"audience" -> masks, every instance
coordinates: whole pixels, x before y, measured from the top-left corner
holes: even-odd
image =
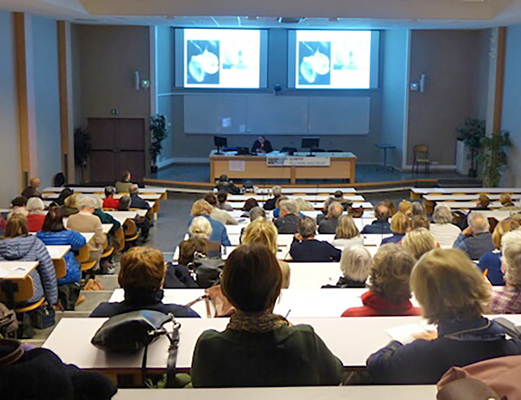
[[[381,202],[383,204],[388,207],[389,213],[389,218],[391,218],[397,211],[396,207],[393,201],[389,199],[386,199]]]
[[[409,284],[410,275],[416,261],[412,255],[402,246],[395,244],[388,244],[380,247],[372,259],[369,275],[369,291],[362,295],[363,307],[356,307],[347,309],[342,315],[342,317],[383,316],[398,316],[421,315],[421,309],[414,307],[410,300],[411,296],[411,292]]]
[[[248,198],[245,202],[243,208],[241,210],[245,212],[241,215],[244,217],[249,217],[249,214],[250,210],[256,207],[259,207],[259,205],[256,199],[254,198]]]
[[[302,211],[314,211],[314,206],[308,201],[300,197],[298,197],[294,200],[297,206],[297,210],[298,210],[300,216],[303,216]]]
[[[45,246],[37,236],[28,234],[27,222],[24,214],[16,213],[9,218],[2,240],[0,240],[0,261],[36,261],[40,264],[29,274],[33,281],[34,291],[33,296],[28,300],[26,305],[32,304],[44,297],[50,307],[56,304],[58,299],[57,282],[54,265],[48,252]]]
[[[227,211],[233,211],[233,207],[231,205],[227,203],[228,193],[225,191],[219,191],[217,194],[217,200],[218,202],[217,207],[222,210]]]
[[[218,208],[218,203],[217,196],[213,192],[209,192],[204,195],[203,199],[207,201],[212,207],[212,211],[210,215],[211,218],[222,223],[226,225],[238,225],[238,221],[229,214],[228,212]]]
[[[220,242],[216,241],[211,241],[212,233],[213,229],[209,220],[202,216],[192,218],[192,221],[188,229],[189,234],[191,238],[204,240],[206,243],[206,251],[209,257],[221,257],[221,246]]]
[[[67,197],[64,201],[64,206],[62,207],[62,211],[61,211],[64,218],[72,215],[77,213],[78,211],[78,201],[81,195],[77,194],[71,194],[71,195]]]
[[[337,190],[333,195],[333,199],[335,202],[339,202],[342,206],[344,210],[345,211],[346,211],[352,206],[352,202],[344,198],[344,194],[341,190]]]
[[[328,262],[332,261],[337,262],[340,260],[342,252],[331,244],[325,241],[319,241],[315,239],[316,230],[317,228],[315,220],[310,217],[304,217],[298,220],[298,234],[296,234],[290,248],[290,254],[294,262]]]
[[[39,178],[35,177],[30,179],[29,186],[22,191],[21,196],[25,197],[27,199],[34,197],[42,198],[42,195],[39,189],[41,182]]]
[[[276,257],[279,251],[277,242],[278,233],[273,223],[263,218],[257,218],[245,228],[244,232],[241,238],[241,243],[245,245],[261,244],[271,251]],[[290,267],[285,261],[277,260],[282,272],[282,288],[287,289],[290,284]]]
[[[121,179],[115,183],[115,187],[118,193],[129,193],[130,191],[130,187],[132,184],[131,179],[131,175],[129,171],[123,171],[121,177]]]
[[[70,196],[74,194],[74,192],[72,188],[66,187],[60,193],[58,197],[54,202],[55,207],[56,206],[60,206],[60,207],[64,206],[64,203],[66,199]]]
[[[119,284],[124,291],[124,301],[114,303],[106,302],[102,303],[91,313],[90,317],[108,317],[138,310],[150,310],[162,312],[166,314],[170,313],[177,317],[199,317],[199,315],[189,307],[181,305],[161,303],[164,296],[162,286],[164,281],[166,269],[164,259],[162,253],[158,250],[145,247],[135,247],[130,249],[122,256],[118,280]]]
[[[402,240],[406,233],[409,227],[409,218],[403,212],[399,211],[393,215],[391,219],[390,228],[393,234],[391,237],[386,238],[382,239],[381,245],[392,243],[398,243]]]
[[[482,317],[491,294],[479,271],[471,261],[462,251],[453,249],[436,249],[421,258],[414,268],[411,277],[411,287],[416,299],[421,305],[424,317],[432,324],[437,325],[437,334],[424,333],[416,335],[417,340],[409,344],[394,341],[368,358],[367,364],[371,382],[378,384],[435,384],[449,368],[456,366],[461,367],[488,359],[521,353],[521,341],[517,339],[507,340],[502,328],[494,322]]]
[[[502,206],[499,210],[512,211],[518,211],[521,209],[517,206],[516,206],[512,200],[511,195],[506,193],[502,193],[500,196],[499,200]]]
[[[433,217],[434,223],[430,225],[430,230],[434,237],[441,247],[452,247],[461,232],[460,228],[452,223],[453,221],[453,216],[450,207],[442,203],[436,206],[434,210]]]
[[[280,217],[275,220],[275,225],[277,228],[279,234],[295,234],[298,230],[298,223],[299,219],[298,212],[295,202],[291,200],[284,200],[279,203],[280,211]]]
[[[407,233],[401,242],[402,246],[406,249],[418,260],[420,259],[422,255],[438,247],[438,245],[434,237],[427,228],[417,228]]]
[[[502,255],[501,250],[502,238],[504,234],[519,229],[520,223],[510,218],[508,218],[499,222],[496,226],[492,235],[492,241],[495,247],[494,250],[485,252],[479,259],[478,266],[488,279],[494,286],[503,286],[505,283],[501,266],[501,259]]]
[[[489,308],[489,312],[495,314],[521,314],[521,231],[517,230],[512,232],[507,233],[502,237],[501,244],[503,251],[501,270],[504,271],[506,286],[498,290],[492,290],[492,299]]]
[[[280,203],[283,201],[288,200],[290,199],[286,196],[279,196],[276,201],[275,204],[275,208],[273,211],[273,218],[275,219],[280,217]]]
[[[96,208],[93,213],[93,215],[97,216],[100,220],[102,224],[110,224],[113,226],[108,233],[109,236],[113,236],[117,230],[121,227],[121,223],[110,214],[105,212],[102,210],[103,202],[102,198],[96,197]]]
[[[487,218],[482,214],[478,212],[471,212],[467,218],[469,226],[462,231],[454,243],[452,248],[457,248],[463,250],[473,260],[479,260],[482,255],[487,252],[492,251],[495,249],[491,234],[489,231],[489,223]]]
[[[399,204],[398,209],[398,211],[403,213],[404,214],[409,217],[411,216],[412,212],[411,207],[412,209],[412,204],[410,201],[406,200],[402,200]]]
[[[281,197],[282,193],[282,189],[280,186],[276,185],[277,186],[273,186],[272,191],[273,197],[267,200],[264,204],[263,208],[268,211],[270,210],[274,210],[276,208],[276,204],[277,200]]]
[[[119,200],[119,211],[130,211],[131,199],[129,195],[123,195]]]
[[[480,194],[478,200],[476,204],[475,210],[490,210],[489,206],[491,201],[490,202],[490,198],[486,195],[484,194]]]
[[[335,232],[335,237],[332,242],[332,246],[346,248],[355,245],[363,245],[364,240],[359,231],[353,219],[350,215],[341,215],[338,219],[338,223]]]
[[[328,212],[324,219],[319,223],[318,228],[318,232],[321,234],[335,234],[338,223],[338,218],[343,214],[344,210],[343,206],[340,202],[334,201],[336,202],[331,203],[328,208]]]
[[[376,220],[369,225],[365,225],[362,231],[362,234],[391,234],[392,232],[390,227],[389,220],[391,214],[390,210],[388,206],[382,202],[381,202],[376,205],[375,210],[375,216]]]
[[[11,201],[11,210],[10,215],[14,214],[15,213],[20,213],[26,215],[28,214],[27,205],[27,198],[23,196],[18,196]]]
[[[273,314],[274,306],[281,292],[282,282],[282,273],[275,256],[262,245],[238,246],[225,262],[221,281],[223,294],[237,310],[224,331],[206,330],[199,338],[195,347],[191,370],[193,387],[247,387],[339,385],[342,377],[342,363],[331,352],[310,325],[291,325],[284,317]]]
[[[333,197],[328,197],[324,202],[321,212],[321,213],[316,216],[316,219],[317,225],[320,224],[321,221],[324,220],[329,211],[329,206],[335,201]]]
[[[106,209],[111,209],[118,210],[119,208],[119,200],[114,198],[114,196],[116,193],[116,188],[112,186],[108,186],[104,188],[105,198],[103,201],[103,208]]]
[[[211,218],[210,215],[213,209],[213,208],[206,200],[202,199],[195,201],[191,210],[191,217],[189,221],[189,227],[194,217],[201,216],[207,219],[210,223],[212,228],[212,232],[210,237],[210,241],[215,242],[219,242],[223,246],[231,246],[231,243],[228,237],[227,233],[226,228],[222,223]]]
[[[44,211],[45,206],[41,198],[37,197],[30,197],[27,202],[26,208],[28,212],[27,217],[27,225],[29,232],[37,232],[41,230],[45,219],[46,215]]]
[[[413,202],[411,205],[411,217],[416,216],[418,216],[427,217],[427,213],[425,207],[422,203],[418,202]]]
[[[137,209],[139,209],[150,210],[150,206],[148,202],[139,196],[139,189],[138,185],[135,184],[131,184],[129,188],[130,197],[131,201],[130,208]]]
[[[371,264],[371,256],[368,250],[362,245],[353,245],[355,246],[346,247],[342,252],[340,263],[340,268],[343,274],[335,285],[325,285],[321,288],[362,288],[366,287],[366,282],[368,278]]]

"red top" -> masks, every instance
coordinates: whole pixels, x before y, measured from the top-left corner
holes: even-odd
[[[46,215],[40,214],[31,214],[27,215],[27,225],[29,232],[38,232],[42,230]]]
[[[119,200],[112,197],[108,197],[103,200],[103,208],[119,209]]]
[[[360,307],[349,308],[343,312],[342,317],[354,317],[377,316],[417,316],[421,315],[421,308],[415,307],[412,304],[410,300],[398,304],[392,303],[372,292],[368,291],[361,296],[362,302],[364,305]]]

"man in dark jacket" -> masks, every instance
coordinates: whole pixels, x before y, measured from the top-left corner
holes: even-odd
[[[390,211],[387,205],[383,203],[378,203],[375,209],[375,216],[376,220],[370,225],[366,225],[363,229],[361,233],[364,234],[392,234],[389,221],[390,215]]]
[[[282,193],[282,189],[281,187],[277,185],[272,188],[272,190],[273,198],[268,199],[264,204],[263,208],[266,210],[273,210],[276,208],[276,204],[277,200],[281,197]]]
[[[342,214],[344,210],[343,205],[339,202],[334,202],[329,205],[328,212],[325,218],[319,223],[318,230],[319,234],[335,234],[338,223],[338,219]]]
[[[41,183],[39,178],[35,177],[30,180],[30,185],[26,188],[24,190],[21,195],[26,198],[28,199],[32,197],[35,197],[42,198],[42,194],[39,190],[40,184]]]
[[[297,207],[295,202],[291,200],[285,200],[280,202],[279,206],[280,210],[280,218],[275,220],[275,225],[277,228],[279,234],[293,234],[298,232],[298,221],[299,219]]]
[[[492,235],[489,231],[489,223],[487,218],[479,212],[473,211],[468,216],[467,220],[469,226],[462,231],[454,243],[453,248],[457,248],[465,251],[472,260],[479,260],[484,253],[495,250],[495,246],[492,240]]]
[[[315,239],[316,228],[316,224],[313,218],[309,217],[303,217],[298,222],[298,235],[296,235],[291,245],[290,252],[293,261],[298,262],[328,262],[332,261],[336,262],[340,261],[342,252],[327,242],[323,241],[319,241]]]
[[[131,199],[131,203],[130,208],[134,208],[150,210],[150,206],[147,201],[146,201],[139,196],[139,189],[138,185],[134,184],[132,184],[129,190]]]

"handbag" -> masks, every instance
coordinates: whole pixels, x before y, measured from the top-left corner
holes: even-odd
[[[204,295],[185,305],[191,307],[195,304],[199,302],[204,300],[206,305],[207,318],[211,318],[228,317],[234,314],[236,310],[226,297],[223,294],[221,285],[216,285],[206,289]],[[212,313],[212,306],[216,313]]]
[[[7,308],[4,304],[0,303],[0,337],[8,337],[15,334],[18,328],[18,322],[16,318],[16,315],[14,311]]]
[[[195,257],[192,263],[190,263],[187,267],[194,271],[195,275],[195,280],[200,288],[208,288],[214,286],[220,282],[220,277],[224,265],[224,261],[218,258],[203,258]]]
[[[142,364],[142,370],[143,382],[146,378],[148,346],[160,337],[164,335],[169,339],[170,343],[168,351],[167,372],[167,386],[172,387],[175,381],[177,354],[179,339],[179,335],[180,323],[175,320],[173,315],[151,310],[138,310],[114,316],[108,319],[97,331],[91,341],[94,346],[107,352],[120,353],[134,353],[144,348]],[[168,332],[164,326],[169,322],[173,322],[173,328],[172,332]]]
[[[55,311],[53,307],[48,305],[45,305],[38,308],[30,313],[31,317],[31,322],[35,329],[45,329],[55,325]]]

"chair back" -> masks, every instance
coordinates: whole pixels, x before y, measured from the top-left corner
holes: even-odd
[[[90,251],[87,244],[79,249],[77,256],[76,254],[76,258],[80,263],[87,262],[90,258]]]
[[[422,157],[428,158],[428,155],[429,149],[427,145],[415,145],[413,149],[415,158]]]
[[[18,286],[13,296],[14,303],[21,303],[29,300],[33,297],[34,293],[34,286],[32,277],[29,275],[23,279],[19,280],[12,280],[11,282]],[[3,289],[0,280],[0,301],[4,303],[8,302],[7,293]]]
[[[114,249],[114,253],[117,254],[121,253],[124,250],[125,246],[125,234],[123,228],[124,227],[121,227],[115,231],[114,237],[115,241],[113,241]]]
[[[136,235],[138,230],[134,220],[130,219],[128,219],[124,222],[123,226],[124,232],[125,237],[132,237]]]
[[[59,259],[53,260],[53,263],[55,268],[56,274],[56,278],[59,279],[64,278],[66,275],[67,270],[66,268],[66,264],[65,259],[61,258]]]

